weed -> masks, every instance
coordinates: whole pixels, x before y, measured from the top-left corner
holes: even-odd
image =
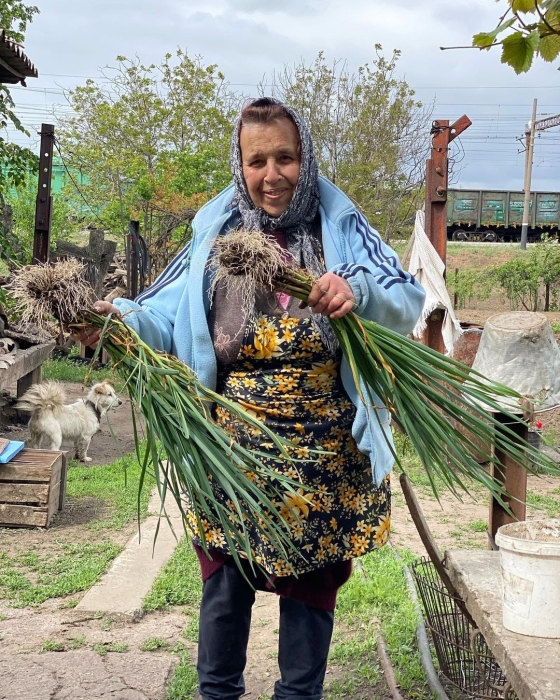
[[[101,619],[101,624],[100,626],[101,630],[107,632],[111,630],[112,626],[112,622],[110,618],[105,617]]]
[[[488,524],[486,520],[482,519],[477,519],[479,520],[470,521],[466,524],[468,529],[474,532],[486,532],[488,529]]]
[[[69,598],[58,606],[58,609],[71,609],[75,608],[78,604],[78,600],[74,598]]]
[[[155,637],[151,637],[144,640],[140,646],[140,650],[150,652],[161,650],[169,650],[170,646],[168,642],[164,639]]]
[[[65,645],[61,642],[56,641],[48,639],[42,643],[40,650],[41,653],[48,652],[60,652],[65,651]]]
[[[121,653],[127,653],[129,646],[127,643],[111,642],[106,642],[104,643],[99,643],[92,645],[92,650],[99,654],[101,656],[105,656],[108,652]]]
[[[187,626],[183,631],[182,636],[189,641],[195,643],[198,641],[199,629],[199,618],[197,614],[194,614],[191,618],[190,616]]]
[[[78,637],[69,637],[66,646],[66,650],[75,650],[80,648],[86,645],[87,643],[86,637],[82,635]]]

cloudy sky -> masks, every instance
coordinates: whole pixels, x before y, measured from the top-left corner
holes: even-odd
[[[374,44],[381,43],[388,58],[395,47],[402,51],[398,72],[427,104],[435,101],[434,118],[454,120],[466,113],[474,123],[455,143],[456,187],[522,189],[524,156],[517,138],[522,136],[531,114],[533,97],[538,99],[538,118],[560,113],[560,61],[550,65],[538,60],[530,74],[517,77],[511,68],[501,65],[498,53],[464,50],[440,51],[439,46],[462,46],[470,44],[472,34],[494,28],[501,7],[492,0],[285,0],[271,3],[252,0],[36,0],[41,10],[28,30],[24,50],[39,69],[39,80],[28,80],[28,88],[17,87],[13,92],[22,121],[33,131],[66,109],[62,90],[84,83],[85,77],[98,77],[100,67],[115,64],[116,55],[137,56],[145,63],[160,62],[164,55],[180,46],[192,56],[201,55],[205,63],[217,63],[232,86],[247,95],[257,95],[257,84],[285,65],[311,61],[323,50],[328,60],[344,59],[352,70],[375,58]],[[558,191],[560,167],[560,128],[544,131],[536,142],[532,189]]]

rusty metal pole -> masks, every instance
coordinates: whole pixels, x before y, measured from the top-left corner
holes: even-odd
[[[139,292],[139,271],[138,248],[138,243],[140,227],[140,222],[130,220],[127,240],[127,283],[129,298],[135,299]]]
[[[432,123],[432,143],[431,156],[426,165],[425,225],[427,235],[442,260],[446,263],[447,234],[446,227],[447,213],[448,168],[448,153],[449,143],[471,125],[472,121],[464,115],[450,126],[448,120],[437,120]],[[426,330],[423,337],[423,344],[444,353],[444,347],[442,335],[443,311],[435,310],[429,317]]]
[[[33,263],[47,263],[49,258],[52,203],[51,189],[54,143],[54,126],[49,124],[42,124],[40,133],[41,137],[40,150],[38,188],[36,203],[33,257]]]
[[[489,523],[489,531],[493,539],[498,529],[503,525],[520,520],[526,520],[527,471],[513,459],[505,454],[496,447],[495,454],[499,464],[493,466],[492,473],[493,478],[505,489],[509,496],[503,499],[512,512],[513,517],[492,497],[490,502]],[[520,443],[518,448],[522,449],[522,441],[528,441],[528,425],[524,423],[513,423],[505,414],[499,413],[494,416],[500,423],[512,430]]]

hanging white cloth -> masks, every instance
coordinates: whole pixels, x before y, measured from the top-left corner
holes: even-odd
[[[408,271],[421,283],[426,292],[426,297],[423,310],[419,320],[413,331],[414,337],[421,338],[427,326],[427,321],[431,313],[437,309],[444,309],[442,332],[446,353],[452,355],[454,344],[463,332],[454,312],[451,300],[446,287],[444,277],[445,265],[438,254],[425,232],[425,215],[423,211],[417,211],[413,235],[413,243]]]

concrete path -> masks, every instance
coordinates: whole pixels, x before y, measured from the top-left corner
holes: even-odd
[[[0,655],[0,700],[102,700],[110,698],[117,700],[163,700],[165,693],[165,685],[174,668],[175,660],[168,655],[149,655],[136,653],[111,654],[101,657],[94,651],[80,650],[69,653],[57,653],[14,655]]]
[[[148,509],[151,515],[142,523],[140,533],[135,533],[121,554],[116,558],[108,571],[86,594],[75,609],[84,612],[102,612],[106,614],[128,615],[133,621],[142,616],[142,600],[150,590],[156,577],[173,553],[184,531],[180,511],[171,494],[166,498],[165,514],[159,515],[161,501],[157,491],[152,494]],[[159,523],[159,530],[156,540],[156,531]]]

